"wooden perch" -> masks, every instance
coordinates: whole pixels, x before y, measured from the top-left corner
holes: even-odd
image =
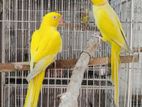
[[[17,69],[17,71],[28,70],[30,69],[29,63],[27,62],[20,62],[16,63],[0,63],[0,72],[10,72],[14,71],[14,73]]]
[[[68,85],[66,93],[64,93],[61,97],[61,102],[59,106],[60,107],[78,107],[77,98],[78,100],[79,92],[80,87],[81,89],[81,84],[83,77],[85,71],[88,66],[90,58],[91,58],[90,55],[91,57],[97,47],[97,45],[98,43],[94,41],[96,40],[92,39],[88,42],[88,46],[87,47],[80,56],[80,57],[75,66],[72,74],[72,77],[71,77],[69,85]]]
[[[20,71],[29,70],[30,68],[29,63],[27,62],[17,62],[15,63],[0,63],[0,72],[5,72]],[[77,59],[68,59],[66,60],[57,60],[56,63],[56,68],[62,68],[66,69],[74,67],[77,61]],[[110,64],[110,58],[108,57],[102,57],[98,58],[91,58],[89,62],[89,65],[95,66],[98,65],[105,65]],[[129,56],[121,56],[120,59],[121,59],[121,63],[127,63],[138,62],[139,60],[139,56],[137,55],[133,55]],[[53,63],[50,67],[49,65],[49,68],[54,68],[54,64]]]
[[[68,59],[66,60],[57,60],[56,63],[56,67],[59,68],[70,68],[74,67],[75,63],[76,65],[77,59]],[[105,65],[110,64],[110,58],[108,57],[101,57],[99,58],[91,58],[89,62],[89,65],[94,65],[92,66],[101,65]],[[128,56],[122,56],[120,57],[121,63],[127,63],[138,62],[139,60],[139,56],[137,55],[130,55]]]

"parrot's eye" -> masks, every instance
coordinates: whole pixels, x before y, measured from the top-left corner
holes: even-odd
[[[53,16],[53,19],[57,19],[57,16]]]

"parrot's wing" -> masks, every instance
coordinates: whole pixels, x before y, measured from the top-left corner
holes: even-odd
[[[51,33],[53,34],[51,35],[50,33],[51,36],[44,35],[46,36],[42,37],[42,40],[40,41],[38,49],[37,49],[35,54],[34,55],[34,61],[37,62],[44,57],[46,57],[48,55],[57,54],[60,50],[60,48],[62,44],[62,40],[60,36],[60,33],[56,31]]]
[[[119,45],[120,47],[124,47],[125,49],[125,41],[122,34],[121,35],[121,30],[120,23],[117,22],[119,22],[118,18],[117,20],[115,15],[117,14],[113,14],[116,12],[112,11],[109,7],[108,9],[102,9],[100,13],[99,11],[99,14],[95,14],[97,15],[96,18],[97,22],[96,23],[98,26],[100,30],[102,35],[103,35],[103,37],[107,38],[108,41],[112,41]]]
[[[34,66],[34,60],[33,56],[36,52],[36,51],[38,48],[38,46],[40,39],[39,31],[37,30],[35,31],[34,31],[32,35],[31,43],[30,46],[31,44],[30,49],[31,53],[30,66],[30,71],[32,71]]]
[[[41,38],[39,32],[39,30],[37,30],[33,32],[32,36],[30,49],[31,51],[31,56],[33,56],[36,52],[39,47],[39,43]]]
[[[122,27],[122,24],[121,24],[119,19],[117,15],[116,16],[116,12],[115,14],[114,12],[116,20],[118,24],[122,35],[124,40],[125,40],[125,44],[127,49],[130,50],[129,46],[126,39],[126,36]]]
[[[56,54],[54,55],[49,55],[43,58],[37,63],[36,63],[34,67],[26,79],[27,79],[28,82],[41,72],[44,68],[45,69],[46,66],[48,66],[47,63],[50,62],[53,62],[54,57],[55,59]],[[50,64],[51,63],[49,63],[49,64]],[[48,61],[48,62],[47,62],[47,61]]]
[[[60,51],[62,46],[62,42],[59,32],[54,32],[52,36],[53,37],[49,39],[50,38],[43,38],[42,40],[48,39],[46,41],[47,42],[40,41],[40,42],[37,49],[34,52],[33,50],[33,54],[30,56],[34,56],[33,61],[33,63],[36,62],[33,69],[31,71],[27,78],[28,82],[29,81],[37,75],[44,69],[46,69],[47,66],[53,62],[55,57],[59,51]],[[48,37],[46,34],[45,37]]]

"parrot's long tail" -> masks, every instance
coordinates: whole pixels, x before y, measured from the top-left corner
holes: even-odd
[[[41,88],[42,88],[42,84],[45,74],[45,70],[43,71],[35,77],[29,82],[27,94],[25,101],[24,107],[37,107],[38,101],[39,96]]]
[[[120,55],[121,47],[114,43],[112,43],[111,52],[111,76],[114,86],[114,102],[116,106],[117,107],[119,107],[119,73],[118,73],[120,61]]]

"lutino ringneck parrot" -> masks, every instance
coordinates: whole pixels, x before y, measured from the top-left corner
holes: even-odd
[[[121,24],[119,19],[117,15],[113,9],[109,4],[107,0],[91,0],[91,1],[93,5],[93,12],[96,24],[101,33],[103,42],[104,41],[107,41],[111,46],[111,78],[113,82],[114,86],[114,102],[117,107],[119,106],[119,82],[118,77],[119,77],[118,73],[120,61],[120,54],[121,48],[128,50],[129,48],[127,44],[124,32]]]
[[[24,107],[37,107],[39,94],[42,87],[42,83],[45,75],[45,71],[47,67],[48,66],[53,62],[56,56],[62,49],[62,40],[60,34],[57,30],[57,28],[60,22],[62,22],[62,17],[59,13],[55,12],[50,12],[43,17],[42,22],[39,29],[35,31],[34,32],[32,36],[30,51],[31,51],[30,71],[30,72],[27,78],[28,82],[29,81],[27,94],[26,97]]]

